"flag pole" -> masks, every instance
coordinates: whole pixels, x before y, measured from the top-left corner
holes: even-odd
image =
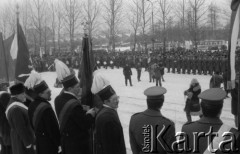
[[[7,82],[11,82],[9,80],[8,67],[6,54],[5,49],[5,45],[4,45],[2,33],[0,33],[1,37],[0,35],[3,46],[3,50],[4,58],[5,66],[6,68],[5,67],[6,70]]]

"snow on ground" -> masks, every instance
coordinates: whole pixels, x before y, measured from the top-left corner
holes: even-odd
[[[123,69],[103,69],[102,67],[101,71],[108,79],[118,95],[120,96],[120,102],[118,110],[119,115],[124,131],[124,135],[128,154],[132,154],[129,142],[128,129],[130,118],[134,113],[143,111],[147,108],[146,102],[146,98],[143,93],[146,88],[153,86],[155,86],[155,83],[149,83],[149,77],[148,72],[144,71],[144,68],[142,71],[141,81],[139,83],[137,80],[137,74],[136,69],[132,69],[133,74],[132,77],[133,87],[125,86],[125,80],[123,74]],[[185,113],[183,110],[185,105],[185,101],[183,93],[188,88],[192,78],[197,78],[202,88],[202,91],[208,89],[211,76],[197,75],[187,75],[179,74],[165,73],[164,77],[165,81],[161,84],[167,89],[167,93],[165,95],[165,101],[162,110],[161,110],[163,115],[168,118],[175,122],[176,131],[180,131],[183,124],[187,121],[186,118]],[[225,101],[221,118],[225,124],[230,126],[234,126],[234,122],[233,117],[231,113],[231,98],[227,98]],[[62,89],[59,88],[54,88],[53,86],[56,79],[56,72],[45,72],[41,74],[44,80],[45,79],[52,91],[52,102]],[[197,120],[199,117],[193,117],[193,120]]]

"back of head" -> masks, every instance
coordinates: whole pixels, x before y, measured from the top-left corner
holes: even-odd
[[[206,90],[201,93],[198,97],[201,99],[202,99],[201,105],[203,114],[206,118],[207,117],[215,118],[220,116],[222,110],[223,104],[224,101],[223,101],[226,97],[226,92],[220,88],[212,88],[207,90]]]
[[[166,89],[162,87],[154,86],[156,87],[151,87],[146,89],[144,92],[144,93],[147,97],[147,103],[148,109],[154,110],[158,110],[161,109],[162,106],[164,101],[164,94],[166,93]]]
[[[0,104],[4,109],[4,111],[7,107],[11,97],[9,93],[5,92],[1,91],[3,92],[0,92]]]

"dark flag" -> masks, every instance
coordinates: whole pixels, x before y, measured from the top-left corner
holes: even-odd
[[[228,88],[231,89],[235,88],[235,86],[236,72],[239,71],[240,66],[236,66],[236,55],[237,57],[236,51],[237,41],[239,32],[240,22],[240,1],[238,0],[232,0],[231,7],[232,11],[231,18],[230,32],[229,45],[229,64],[228,71],[229,69],[228,78]],[[239,88],[238,91],[238,130],[240,130],[240,90]],[[240,88],[240,86],[238,87]]]
[[[94,97],[91,91],[91,89],[93,78],[93,72],[94,62],[92,50],[90,40],[89,42],[89,38],[86,34],[84,38],[83,36],[82,45],[82,51],[81,64],[79,68],[79,72],[78,76],[80,80],[80,85],[82,89],[82,96],[81,100],[83,104],[90,106],[92,109],[94,102],[93,104]],[[94,134],[94,124],[90,130],[91,138],[90,136],[91,142],[90,140],[91,146],[91,153],[93,154],[95,153]]]
[[[8,68],[7,61],[6,53],[3,40],[2,33],[0,33],[0,71],[1,69],[0,74],[0,80],[3,80],[5,82],[9,82],[8,72]]]
[[[78,76],[80,80],[80,85],[82,88],[82,103],[91,107],[93,107],[93,94],[91,93],[91,89],[93,77],[93,54],[91,48],[91,44],[89,41],[89,40],[88,36],[84,36],[82,42],[82,58]]]
[[[6,56],[8,59],[8,70],[9,80],[11,81],[15,81],[15,80],[23,82],[27,79],[27,76],[24,76],[24,74],[29,74],[31,71],[31,64],[30,59],[29,52],[25,36],[21,26],[18,21],[17,24],[17,30],[13,36],[11,36],[6,40],[4,42],[6,49]]]

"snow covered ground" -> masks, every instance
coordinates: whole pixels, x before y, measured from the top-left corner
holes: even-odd
[[[134,113],[144,111],[146,108],[146,98],[143,93],[146,88],[153,86],[155,86],[155,83],[149,83],[149,79],[148,72],[142,70],[141,82],[137,82],[137,74],[136,69],[132,69],[133,74],[132,77],[133,87],[128,86],[126,87],[122,69],[101,69],[101,70],[110,82],[116,92],[120,97],[120,102],[118,111],[120,118],[124,131],[124,135],[128,154],[132,154],[129,142],[128,129],[130,118]],[[167,92],[165,95],[165,101],[162,110],[161,110],[163,115],[168,118],[175,122],[176,131],[181,131],[182,125],[186,122],[186,118],[184,110],[185,102],[183,94],[184,90],[188,89],[190,83],[192,78],[197,78],[202,88],[202,91],[208,89],[209,86],[210,76],[198,75],[185,75],[179,74],[165,73],[164,77],[166,82],[163,82],[163,87],[167,88]],[[225,124],[234,127],[234,122],[233,117],[231,113],[231,98],[227,98],[225,101],[221,118]],[[53,87],[56,77],[56,72],[45,72],[41,74],[44,80],[45,79],[52,91],[52,102],[59,93],[60,93],[61,89]],[[197,120],[199,117],[193,117],[193,120]]]

